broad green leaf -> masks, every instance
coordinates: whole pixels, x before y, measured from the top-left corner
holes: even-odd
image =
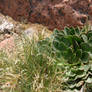
[[[79,70],[79,68],[74,68],[76,69],[72,68],[71,71],[77,75],[82,75],[84,71],[83,70]]]
[[[75,77],[76,75],[76,74],[70,71],[65,74],[69,77]]]
[[[65,27],[64,30],[64,34],[66,35],[70,35],[70,29],[67,27]]]
[[[80,75],[76,75],[75,79],[73,80],[76,80],[82,78],[86,76],[86,72],[81,73]]]
[[[76,54],[73,54],[71,58],[71,62],[73,63],[77,63],[77,59]]]
[[[56,29],[55,28],[53,33],[56,34],[60,32]]]
[[[62,53],[62,55],[63,55],[65,59],[71,59],[71,58],[73,54],[72,50],[73,49],[69,48],[67,50]]]
[[[60,34],[64,35],[64,31],[62,30],[58,32],[60,33],[58,34]]]
[[[92,63],[90,66],[90,70],[92,71]]]
[[[62,37],[61,41],[67,46],[70,46],[71,44],[71,39],[66,36]]]
[[[79,81],[76,85],[76,87],[79,87],[83,85],[84,83],[84,81]]]
[[[92,35],[89,39],[89,42],[92,46]]]
[[[86,83],[92,83],[92,78],[88,78],[86,81]]]
[[[67,48],[65,44],[63,42],[53,41],[53,44],[55,48],[56,49],[60,51],[65,51]]]
[[[84,70],[86,72],[90,69],[90,65],[83,65],[78,69],[80,70]]]
[[[73,49],[75,53],[77,50],[78,49],[80,49],[80,47],[77,41],[73,41]]]
[[[70,29],[70,33],[71,35],[75,35],[75,28],[71,27]]]
[[[77,37],[79,36],[74,35],[73,38],[73,40],[77,41],[78,43],[82,42],[81,38]]]
[[[92,31],[89,31],[87,34],[88,39],[89,38],[92,37]]]
[[[85,43],[89,42],[88,41],[88,40],[87,36],[83,34],[84,35],[81,35],[82,38]]]
[[[75,85],[77,84],[69,84],[69,88],[71,88],[71,89],[77,86]]]
[[[82,54],[82,56],[81,60],[85,63],[87,63],[89,60],[89,56],[88,52],[84,51]]]
[[[61,43],[63,36],[59,34],[60,35],[55,35],[54,41],[55,40],[60,41]]]
[[[77,49],[76,53],[76,57],[79,58],[83,57],[82,56],[82,50],[81,49]]]
[[[82,42],[80,45],[82,50],[85,51],[90,51],[90,47],[88,43],[86,43]]]
[[[80,34],[80,30],[77,26],[77,28],[75,28],[75,35],[79,35]]]

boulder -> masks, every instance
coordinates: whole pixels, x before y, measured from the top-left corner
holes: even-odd
[[[46,26],[50,29],[59,28],[57,29],[62,29],[66,26],[70,26],[68,27],[75,26],[83,26],[89,18],[90,24],[92,20],[92,0],[0,0],[0,12],[1,12],[6,15],[8,15],[14,18],[15,20],[19,20],[19,21],[27,19],[29,22],[33,23],[37,23],[42,24]]]
[[[0,0],[0,12],[4,14],[12,17],[16,20],[20,20],[25,18],[28,19],[30,10],[30,5],[29,0]]]

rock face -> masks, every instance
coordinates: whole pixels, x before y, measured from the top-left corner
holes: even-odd
[[[48,37],[53,33],[45,27],[41,25],[37,24],[29,24],[31,23],[27,24],[15,21],[10,17],[8,16],[3,16],[1,13],[0,15],[0,51],[3,50],[8,50],[6,51],[10,50],[9,51],[15,50],[17,45],[15,44],[20,44],[21,40],[20,42],[20,35],[24,34],[30,39],[32,39],[34,36],[36,39],[37,41],[39,37],[39,33],[41,35],[42,33],[41,39],[43,37],[44,38]],[[24,35],[23,36],[24,38]]]
[[[6,15],[8,15],[12,17],[16,20],[21,20],[21,18],[27,18],[28,20],[30,9],[30,5],[29,0],[0,0],[0,12]]]
[[[57,29],[62,29],[66,26],[83,26],[86,22],[86,21],[88,18],[90,22],[92,19],[92,0],[0,0],[0,12],[1,12],[6,15],[8,15],[12,17],[16,20],[26,19],[31,22],[33,23],[37,23],[42,24],[46,26],[50,29],[59,28]]]

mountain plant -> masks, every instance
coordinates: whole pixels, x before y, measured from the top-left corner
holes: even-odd
[[[63,57],[67,62],[63,63],[65,64],[61,64],[61,67],[64,67],[63,84],[63,89],[67,91],[65,92],[79,92],[79,90],[82,90],[82,92],[92,92],[92,86],[90,86],[89,89],[87,85],[92,85],[92,60],[91,62],[92,55],[91,57],[92,53],[92,30],[87,30],[87,28],[79,29],[78,27],[76,28],[71,27],[71,28],[66,27],[63,31],[56,30],[54,31],[52,45],[53,43],[53,50],[55,50],[58,56],[58,58]],[[84,89],[84,88],[88,91],[83,91]],[[60,62],[62,63],[62,61]]]
[[[62,31],[55,30],[53,36],[54,34],[53,43],[54,50],[56,50],[56,52],[60,53],[68,62],[69,63],[77,63],[78,61],[82,61],[84,63],[88,63],[89,59],[90,61],[90,57],[92,50],[92,31],[90,30],[88,31],[85,29],[80,30],[79,28],[74,28],[76,29],[72,28],[66,28]]]
[[[16,57],[8,59],[8,57],[2,55],[6,55],[4,54],[0,54],[0,89],[4,89],[5,92],[80,92],[81,89],[81,92],[92,92],[92,30],[91,30],[86,27],[85,27],[81,29],[77,27],[77,28],[70,27],[72,28],[70,28],[66,27],[65,29],[60,31],[60,30],[55,29],[53,33],[50,37],[46,38],[39,37],[42,38],[37,41],[38,40],[32,39],[31,41],[25,37],[26,38],[23,38],[21,43],[22,47],[20,51],[20,45],[18,49],[17,47],[18,51]],[[8,82],[8,88],[6,88],[7,84]]]
[[[50,38],[47,38],[43,40],[38,42],[38,46],[40,47],[40,51],[44,52],[45,54],[47,51],[49,55],[49,52],[53,59],[54,57],[56,61],[56,64],[62,67],[63,71],[63,81],[62,85],[63,90],[66,90],[66,92],[79,92],[79,90],[82,90],[82,92],[92,92],[92,87],[88,85],[92,85],[92,60],[91,62],[92,54],[92,30],[91,30],[86,27],[85,27],[81,29],[77,27],[77,28],[70,27],[72,28],[70,28],[66,27],[65,29],[60,31],[60,30],[55,29],[53,33]],[[64,63],[63,61],[64,58]],[[85,90],[87,91],[84,91]]]

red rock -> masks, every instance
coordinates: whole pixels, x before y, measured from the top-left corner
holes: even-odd
[[[46,26],[50,29],[59,28],[57,29],[62,29],[66,26],[83,26],[85,24],[87,17],[89,17],[91,22],[92,18],[92,0],[0,0],[0,10],[3,14],[8,15],[12,17],[16,20],[27,19],[31,22],[33,23],[37,23],[42,24]]]
[[[15,46],[14,39],[15,38],[12,37],[8,38],[4,40],[1,42],[0,43],[0,50],[3,49],[11,50],[14,49]]]
[[[6,15],[8,15],[12,17],[16,20],[21,20],[21,18],[28,18],[29,16],[30,9],[30,5],[29,0],[0,0],[0,12],[1,12]]]

